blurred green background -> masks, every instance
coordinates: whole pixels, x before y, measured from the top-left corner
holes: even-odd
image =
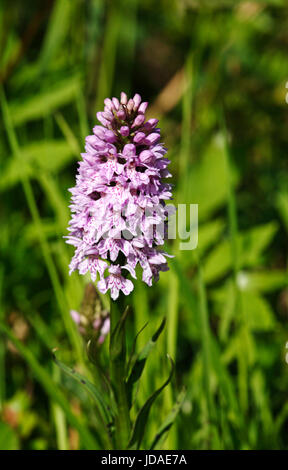
[[[69,310],[79,308],[86,279],[76,273],[69,277],[68,264],[74,250],[63,242],[69,218],[69,187],[73,186],[80,153],[106,96],[118,96],[122,90],[133,96],[137,92],[150,103],[149,116],[159,118],[173,176],[175,203],[199,204],[199,246],[195,251],[179,251],[179,240],[167,242],[167,250],[175,255],[168,273],[162,273],[159,283],[149,288],[138,282],[132,295],[133,310],[128,327],[128,344],[145,322],[150,323],[139,337],[138,348],[145,343],[166,314],[166,329],[146,367],[137,398],[139,405],[168,376],[167,351],[176,361],[176,373],[171,386],[158,399],[145,432],[144,448],[148,448],[159,426],[171,408],[183,386],[187,392],[180,413],[162,448],[169,449],[288,449],[288,381],[286,355],[288,302],[287,269],[288,195],[287,177],[288,113],[285,84],[288,79],[288,6],[285,0],[240,1],[218,0],[99,0],[3,1],[0,7],[0,72],[2,113],[0,119],[0,215],[1,231],[0,300],[0,449],[58,449],[101,448],[101,431],[91,401],[73,381],[63,377],[51,359],[51,349],[57,347],[65,363],[87,372],[87,363],[83,342],[70,317]]]

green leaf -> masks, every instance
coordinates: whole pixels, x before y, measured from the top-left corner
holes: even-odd
[[[147,321],[140,330],[139,330],[134,339],[127,364],[126,371],[126,376],[128,377],[130,374],[131,367],[134,362],[135,358],[135,353],[137,340],[142,331],[147,327],[148,323]]]
[[[100,415],[106,425],[110,426],[113,421],[114,415],[115,413],[114,406],[109,397],[109,402],[104,395],[103,390],[99,391],[97,387],[75,370],[67,366],[56,358],[55,354],[53,354],[53,358],[55,362],[60,368],[64,372],[75,379],[88,393],[92,397],[96,404]]]
[[[219,239],[225,228],[225,221],[219,218],[215,219],[215,220],[199,224],[198,235],[198,244],[197,248],[201,257],[207,252],[209,248],[217,243]],[[184,250],[179,252],[177,255],[178,261],[180,258],[182,268],[187,269],[191,268],[193,264],[193,259],[189,256],[187,256],[187,252]]]
[[[279,226],[274,222],[254,227],[247,231],[240,234],[237,240],[240,267],[249,266],[254,266],[260,263],[262,253],[272,240]],[[204,277],[206,282],[213,282],[227,274],[232,267],[231,248],[230,240],[226,239],[221,243],[217,245],[207,258],[204,264]]]
[[[241,295],[242,304],[242,308],[245,313],[245,317],[248,325],[251,330],[259,331],[263,331],[274,330],[276,322],[275,319],[274,314],[268,302],[262,297],[252,292],[245,291]]]
[[[267,384],[265,376],[261,369],[255,369],[251,375],[251,380],[250,378],[251,385],[251,389],[253,396],[255,404],[258,409],[263,428],[264,428],[268,435],[272,435],[275,431],[274,421],[274,417],[272,417],[270,400],[269,393],[267,393]]]
[[[17,434],[13,430],[12,428],[5,423],[4,422],[0,422],[0,450],[19,450],[19,442]]]
[[[151,351],[154,347],[160,335],[164,328],[166,321],[164,317],[159,327],[152,337],[146,344],[140,352],[135,358],[133,362],[129,376],[127,382],[128,405],[131,407],[133,395],[133,390],[135,385],[141,377],[143,371],[148,357]],[[142,328],[139,333],[143,330]]]
[[[189,315],[192,315],[193,320],[189,328],[196,331],[196,335],[198,332],[199,324],[198,326],[199,319],[197,314],[198,308],[197,298],[196,293],[193,289],[191,281],[184,270],[182,265],[176,257],[170,260],[170,265],[173,270],[175,274],[179,279],[180,289],[180,294],[181,300],[189,313]],[[194,264],[196,262],[193,260]]]
[[[241,353],[246,355],[247,362],[250,366],[254,365],[257,358],[257,354],[256,345],[254,339],[254,337],[251,333],[247,334],[246,341],[245,345],[243,345],[243,329],[238,331],[234,335],[230,335],[229,341],[225,350],[221,358],[225,364],[227,366],[235,360],[238,356],[240,351]]]
[[[224,204],[227,199],[226,170],[225,161],[225,149],[224,140],[221,134],[215,136],[213,140],[206,149],[202,159],[191,167],[191,180],[198,183],[189,185],[188,200],[183,202],[199,204],[199,219],[206,219],[211,213]],[[238,178],[234,168],[232,178],[234,184]]]
[[[158,430],[154,439],[151,445],[150,450],[152,450],[156,447],[157,443],[159,448],[163,445],[169,431],[171,427],[176,419],[179,412],[180,411],[184,401],[186,395],[186,391],[187,390],[183,389],[178,396],[175,404],[170,412]]]
[[[263,252],[269,245],[273,239],[279,227],[277,222],[273,221],[272,222],[253,227],[249,230],[244,232],[241,239],[241,250],[242,264],[253,266],[258,263]]]
[[[170,356],[168,356],[171,364],[171,370],[168,378],[161,387],[156,390],[148,399],[139,412],[136,418],[135,424],[134,424],[130,441],[127,448],[135,448],[139,449],[144,435],[145,429],[149,415],[150,410],[152,406],[156,399],[164,388],[170,383],[174,370],[174,363]]]
[[[242,271],[238,273],[237,280],[238,287],[243,291],[272,292],[286,286],[288,280],[286,271],[274,270],[269,271],[247,272]]]
[[[270,330],[274,328],[276,324],[275,316],[269,304],[257,291],[245,289],[241,293],[241,310],[243,311],[247,325],[252,330]],[[222,288],[214,292],[213,297],[216,302],[225,306],[225,304],[232,292],[233,283],[227,283],[224,288]],[[222,322],[224,313],[221,309]]]
[[[60,405],[72,427],[73,427],[78,431],[81,438],[86,449],[98,449],[99,447],[97,442],[86,426],[72,413],[70,404],[59,388],[52,380],[49,374],[41,365],[34,356],[32,352],[20,341],[13,334],[3,323],[0,323],[0,332],[4,333],[11,341],[28,364],[37,379],[41,384],[48,395]]]
[[[32,222],[25,228],[23,235],[23,236],[27,241],[28,244],[34,244],[39,238],[39,230],[36,224]],[[55,234],[59,233],[59,225],[54,221],[56,220],[46,220],[42,219],[42,229],[45,234],[46,238],[49,239],[49,237],[55,237]]]
[[[73,152],[64,139],[54,140],[34,142],[26,146],[23,146],[20,151],[21,159],[21,167],[19,164],[19,158],[11,156],[9,157],[9,161],[2,173],[0,181],[0,189],[5,190],[18,183],[25,177],[31,177],[36,176],[39,172],[39,170],[44,170],[50,172],[58,172],[68,163],[73,159]]]
[[[219,385],[229,405],[233,411],[233,416],[235,417],[235,421],[240,419],[239,408],[237,402],[236,393],[234,389],[234,384],[224,363],[223,363],[218,342],[212,334],[210,336],[209,346],[211,349],[210,355],[212,367],[216,373],[219,381]],[[185,296],[186,309],[191,312],[191,314],[195,312],[195,316],[193,319],[198,331],[201,324],[199,317],[199,309],[195,300],[195,294],[192,289],[191,282],[189,284],[187,277],[183,271],[180,263],[178,263],[176,259],[172,259],[170,263],[181,281],[182,291],[183,296]]]
[[[199,228],[199,236],[198,234],[199,243],[197,248],[199,249],[199,254],[201,255],[212,245],[218,240],[225,227],[225,222],[219,218],[201,225]],[[186,258],[191,262],[191,260],[186,255]]]
[[[282,218],[285,225],[286,230],[288,233],[288,194],[287,192],[283,192],[278,194],[276,204],[278,210]]]
[[[124,311],[124,312],[115,327],[111,334],[110,349],[110,356],[113,361],[120,357],[123,352],[123,335],[126,318],[127,318],[130,308],[131,307],[127,306]]]
[[[57,87],[52,88],[47,91],[40,92],[30,97],[24,101],[14,102],[10,102],[10,111],[13,118],[13,123],[15,126],[20,125],[33,120],[42,119],[61,107],[70,103],[75,99],[79,91],[80,85],[80,81],[77,75],[64,80],[57,85]]]
[[[222,391],[223,396],[229,407],[230,413],[230,419],[231,417],[236,424],[237,420],[239,424],[242,422],[242,417],[240,413],[235,387],[234,383],[224,363],[223,359],[220,354],[220,349],[216,339],[217,338],[211,337],[211,353],[212,365],[219,382],[219,385]]]
[[[42,71],[43,69],[47,69],[58,51],[62,53],[63,48],[62,46],[66,36],[68,34],[71,23],[70,24],[72,10],[76,5],[68,0],[57,0],[54,4],[53,10],[51,14],[40,57],[39,69]]]

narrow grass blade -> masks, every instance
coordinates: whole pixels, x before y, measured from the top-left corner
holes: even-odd
[[[137,340],[142,331],[147,327],[148,323],[147,321],[140,330],[139,330],[134,339],[131,350],[129,356],[126,369],[126,376],[127,378],[130,374],[131,369],[133,362],[134,364],[136,347]]]
[[[157,446],[161,448],[161,447],[164,443],[168,433],[171,427],[175,421],[183,404],[186,395],[186,391],[184,388],[180,393],[177,398],[177,400],[173,408],[164,421],[157,432],[157,433],[151,445],[150,450],[152,450]]]
[[[29,178],[21,175],[21,181],[28,206],[33,220],[38,230],[39,242],[42,250],[43,256],[51,281],[55,295],[57,300],[64,324],[70,340],[77,354],[80,361],[83,362],[82,357],[82,350],[79,336],[74,323],[69,313],[57,270],[51,254],[45,234],[42,227],[41,219],[31,184]],[[15,157],[18,159],[21,167],[21,151],[11,119],[9,108],[5,97],[3,89],[0,89],[0,98],[4,121],[11,148]]]
[[[52,400],[51,402],[52,414],[54,419],[56,434],[57,446],[58,450],[68,450],[69,446],[68,445],[68,439],[66,421],[65,413],[59,405]],[[58,367],[54,364],[52,375],[53,379],[55,383],[59,383],[60,377],[60,371]]]
[[[68,421],[79,433],[80,436],[86,449],[99,449],[99,446],[93,435],[90,432],[87,426],[80,421],[71,411],[71,407],[65,396],[51,379],[49,374],[40,364],[29,349],[20,341],[12,333],[3,323],[0,323],[0,332],[4,333],[11,341],[30,367],[35,376],[51,399],[58,403],[64,411]]]
[[[168,378],[161,387],[156,390],[149,398],[140,410],[136,418],[128,448],[135,448],[139,449],[143,438],[150,410],[152,406],[156,399],[164,388],[170,383],[174,370],[174,363],[170,356],[168,356],[171,366],[171,370]]]
[[[249,381],[248,374],[248,359],[247,355],[249,340],[249,331],[245,314],[245,311],[242,307],[241,293],[238,287],[237,281],[237,277],[239,270],[239,244],[238,225],[236,201],[231,175],[232,174],[230,148],[228,142],[228,136],[223,110],[220,114],[221,123],[225,141],[225,152],[227,179],[228,203],[228,215],[230,235],[232,264],[234,285],[236,302],[235,307],[235,315],[238,314],[238,325],[242,338],[239,342],[238,363],[238,368],[239,398],[243,412],[245,413],[248,409],[249,405],[249,400],[248,385]]]
[[[5,386],[6,371],[5,368],[5,348],[3,342],[0,341],[0,396],[0,415],[3,410],[3,406],[5,398],[6,393]],[[0,267],[0,321],[4,321],[4,306],[2,300],[2,295],[4,276],[4,267],[2,264]],[[4,235],[4,239],[6,238],[5,235],[6,230],[5,232],[3,229]]]
[[[136,357],[132,366],[127,382],[127,386],[128,402],[130,407],[131,407],[133,396],[133,390],[136,383],[137,383],[141,376],[146,363],[147,358],[154,347],[160,335],[164,328],[166,321],[165,317],[161,323],[159,327],[150,340],[146,344],[139,354]]]
[[[64,372],[68,375],[74,378],[88,393],[92,397],[96,404],[100,415],[104,422],[108,427],[112,424],[114,416],[114,412],[112,408],[112,404],[108,402],[106,397],[104,397],[103,392],[99,391],[97,387],[75,370],[67,366],[56,358],[55,354],[53,354],[53,358],[55,362],[60,368]]]
[[[123,351],[123,337],[125,322],[127,318],[129,311],[129,306],[127,306],[124,311],[120,319],[117,323],[114,329],[111,333],[111,341],[110,354],[111,358],[115,361],[118,357],[122,355]]]

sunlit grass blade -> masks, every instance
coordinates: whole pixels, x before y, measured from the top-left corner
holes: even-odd
[[[6,381],[5,358],[5,347],[4,343],[0,340],[0,413],[3,411],[3,407],[5,399],[6,391]],[[4,313],[5,315],[3,300],[3,294],[4,272],[4,266],[2,263],[0,266],[0,322],[4,321]],[[5,236],[7,232],[5,234],[5,230],[3,230],[3,237],[5,241]]]
[[[128,376],[130,372],[131,368],[131,366],[133,363],[136,356],[136,348],[137,340],[142,331],[147,327],[148,323],[147,321],[143,326],[137,333],[134,339],[129,356],[127,363],[126,370],[126,376]]]
[[[117,47],[119,34],[121,25],[119,13],[115,3],[109,3],[104,36],[104,42],[101,57],[101,61],[98,78],[98,83],[96,107],[97,111],[102,108],[104,99],[110,95],[114,79],[115,65]]]
[[[33,354],[22,342],[18,340],[4,324],[0,322],[0,329],[1,333],[6,335],[12,342],[29,366],[36,378],[40,383],[45,391],[63,410],[69,422],[79,433],[86,449],[95,449],[99,448],[97,442],[88,429],[88,427],[73,414],[69,403],[57,385],[54,383],[49,374],[40,364]]]
[[[62,81],[58,82],[56,86],[50,89],[45,89],[37,94],[25,99],[25,101],[19,102],[13,102],[10,104],[13,117],[13,123],[15,126],[19,126],[31,121],[35,121],[51,115],[52,112],[74,101],[78,93],[79,93],[80,83],[79,77],[73,76]]]
[[[231,251],[235,297],[235,316],[238,315],[237,321],[242,337],[242,341],[239,342],[239,346],[238,365],[239,369],[238,374],[239,398],[243,412],[246,412],[249,406],[248,387],[249,380],[248,377],[248,360],[247,353],[248,349],[247,345],[249,341],[248,337],[249,333],[244,309],[242,307],[241,293],[237,285],[239,269],[239,244],[238,223],[236,201],[231,174],[232,176],[231,154],[229,145],[228,136],[223,110],[221,110],[220,115],[222,130],[225,142],[225,158],[227,177],[228,209],[228,219],[230,235]]]
[[[177,398],[177,400],[171,411],[163,422],[163,423],[158,430],[156,435],[151,445],[150,450],[152,450],[156,448],[157,447],[161,449],[161,448],[165,442],[167,435],[169,431],[176,419],[178,414],[180,411],[184,401],[186,393],[185,389],[180,392],[180,393]]]
[[[63,115],[59,112],[58,112],[56,113],[55,114],[55,119],[62,133],[71,149],[77,158],[78,159],[79,159],[81,148],[74,134],[66,120]],[[87,130],[85,125],[85,135],[87,135]]]
[[[66,423],[66,419],[65,414],[60,405],[53,401],[51,402],[52,414],[54,419],[56,434],[57,446],[58,450],[68,450],[69,447],[68,442],[67,428]],[[59,384],[60,376],[60,372],[54,363],[52,373],[53,381],[57,384]]]
[[[154,402],[161,392],[171,381],[174,370],[174,364],[169,355],[168,357],[171,364],[171,368],[170,373],[168,378],[161,387],[156,390],[149,398],[140,410],[138,414],[132,431],[132,435],[127,448],[134,448],[139,449],[143,438],[150,410]]]
[[[81,88],[80,88],[77,94],[76,101],[76,103],[78,114],[80,128],[82,141],[82,145],[84,148],[84,144],[86,136],[90,134],[90,131],[88,122],[88,118],[85,101],[85,97]],[[67,137],[68,135],[66,131]]]
[[[179,173],[179,183],[178,203],[182,203],[186,200],[187,178],[187,170],[190,163],[191,153],[191,128],[192,110],[193,88],[193,57],[190,51],[185,66],[185,90],[182,100],[181,147],[180,145]],[[167,351],[176,362],[177,339],[178,333],[179,309],[179,279],[174,271],[170,271],[169,280],[168,309],[167,342]],[[172,383],[166,388],[166,408],[171,409],[174,400],[172,388]],[[177,448],[176,435],[177,435],[175,427],[169,436],[169,448]],[[172,254],[175,256],[179,255],[179,241],[177,238],[173,245],[174,249]]]
[[[70,21],[71,16],[73,8],[75,8],[76,3],[71,2],[68,0],[55,0],[53,8],[50,18],[43,43],[42,49],[40,53],[39,68],[42,72],[48,68],[52,61],[54,56],[58,53],[60,48],[63,47],[63,43],[69,31]]]
[[[195,252],[195,257],[197,265],[199,305],[199,326],[202,345],[203,363],[202,371],[203,375],[203,382],[206,399],[208,421],[215,421],[216,411],[211,385],[211,372],[212,362],[211,339],[208,312],[208,305],[207,301],[206,290],[204,283],[201,263],[197,252]]]
[[[76,328],[70,316],[63,293],[57,270],[50,252],[49,246],[42,228],[41,220],[39,212],[33,192],[32,186],[28,178],[24,175],[21,179],[22,184],[27,203],[33,220],[38,229],[39,240],[43,255],[51,281],[63,320],[65,326],[71,342],[74,347],[79,359],[82,361],[82,350],[79,336],[76,330]],[[21,150],[12,124],[8,105],[6,101],[3,89],[0,92],[0,96],[1,104],[5,126],[11,148],[15,157],[19,159],[19,164],[21,168]]]
[[[163,330],[165,325],[166,319],[164,318],[161,323],[161,324],[150,340],[146,344],[144,347],[136,357],[132,364],[132,367],[129,376],[127,380],[127,389],[128,401],[130,408],[133,401],[133,391],[142,374],[148,357],[155,345],[158,338]]]
[[[54,353],[53,358],[58,367],[66,374],[70,376],[80,384],[87,392],[92,397],[96,404],[103,422],[107,425],[107,430],[112,423],[115,411],[113,408],[113,402],[108,402],[108,398],[104,396],[103,389],[102,391],[98,390],[96,386],[74,369],[67,366],[61,361],[58,360]]]

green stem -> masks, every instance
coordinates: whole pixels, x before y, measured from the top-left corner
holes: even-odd
[[[38,236],[43,256],[52,285],[59,308],[63,318],[63,322],[72,344],[77,354],[79,361],[83,364],[81,342],[74,323],[68,311],[66,299],[64,295],[58,273],[55,264],[53,260],[48,242],[42,226],[42,223],[37,203],[29,177],[25,173],[20,171],[21,181],[25,197],[34,223],[37,228]],[[13,125],[8,105],[3,88],[0,88],[0,102],[3,113],[4,124],[12,151],[14,156],[19,162],[19,169],[23,163],[21,156],[21,151]]]
[[[0,414],[2,413],[4,405],[6,392],[5,387],[6,389],[6,384],[5,355],[5,345],[3,340],[1,338],[0,343],[0,378],[1,376],[0,385]],[[2,299],[2,293],[4,277],[4,266],[1,266],[0,271],[0,321],[4,321],[5,317],[4,304],[3,306]]]
[[[238,286],[237,279],[241,266],[239,258],[239,236],[238,229],[237,206],[232,177],[232,159],[230,147],[228,141],[228,135],[223,109],[220,114],[224,136],[225,150],[224,154],[226,167],[228,195],[228,215],[231,244],[231,256],[233,272],[233,284],[235,300],[235,315],[238,320],[239,330],[238,364],[239,370],[238,378],[239,388],[239,399],[243,412],[246,413],[249,406],[248,386],[249,382],[249,362],[248,358],[249,342],[249,331],[245,312],[242,307],[242,299],[241,292]]]
[[[69,450],[67,431],[66,420],[65,414],[63,410],[58,403],[52,402],[52,414],[54,419],[56,435],[57,447],[58,450]],[[53,362],[52,376],[54,381],[59,384],[60,378],[60,368]]]
[[[117,301],[111,300],[110,317],[110,370],[111,385],[114,391],[118,414],[115,419],[115,442],[117,450],[127,448],[127,446],[130,434],[130,420],[125,379],[126,369],[126,351],[125,330],[124,326],[119,328],[117,334],[115,334],[117,326],[119,326],[119,322],[124,311],[122,298],[121,295]]]

